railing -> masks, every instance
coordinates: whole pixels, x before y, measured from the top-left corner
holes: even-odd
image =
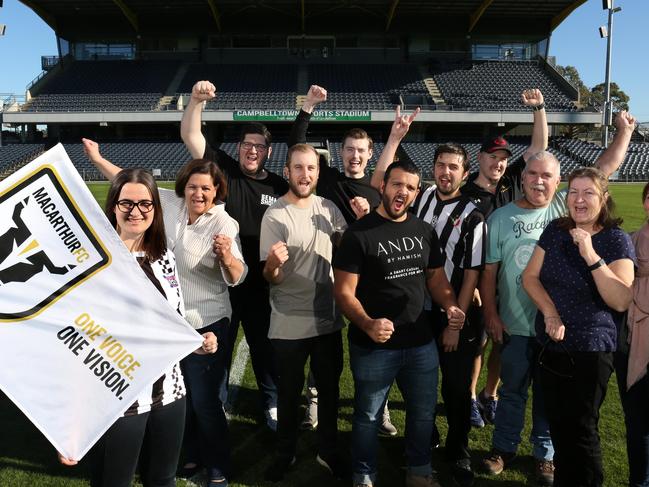
[[[39,75],[32,80],[26,87],[26,91],[30,90],[35,84],[47,74],[47,71],[42,71]]]
[[[58,56],[41,56],[41,66],[44,71],[48,71],[57,65],[60,61],[60,57]]]

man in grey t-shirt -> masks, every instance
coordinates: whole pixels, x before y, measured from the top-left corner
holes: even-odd
[[[338,456],[336,447],[339,386],[343,355],[341,330],[343,322],[334,305],[332,259],[333,247],[346,227],[345,219],[334,203],[313,194],[319,175],[318,155],[313,147],[305,144],[296,144],[289,151],[284,172],[289,182],[289,191],[268,208],[262,219],[260,241],[260,260],[264,263],[263,276],[270,284],[271,316],[269,334],[275,353],[278,375],[278,435],[277,458],[266,472],[266,480],[280,482],[295,460],[298,425],[298,408],[304,381],[304,367],[309,357],[319,396],[318,452],[317,461],[337,477],[343,477],[346,470]]]

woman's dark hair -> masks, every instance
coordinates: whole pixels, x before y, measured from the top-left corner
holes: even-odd
[[[649,194],[649,182],[645,184],[645,185],[642,192],[642,200],[643,204],[646,199],[648,194]]]
[[[190,178],[193,174],[207,174],[211,176],[213,183],[217,190],[214,203],[218,200],[223,201],[227,195],[227,182],[223,173],[216,163],[207,159],[193,159],[184,165],[177,174],[175,186],[175,192],[178,197],[184,198],[185,192],[185,188]]]
[[[158,188],[152,175],[148,171],[138,168],[122,169],[112,181],[106,201],[105,210],[106,215],[114,228],[117,228],[117,221],[115,212],[118,200],[123,186],[127,183],[135,183],[144,185],[149,191],[154,205],[154,211],[152,224],[145,232],[142,244],[142,249],[145,253],[148,261],[152,262],[162,257],[167,248],[166,243],[166,237],[162,210]]]
[[[608,191],[608,178],[602,171],[594,167],[583,167],[574,170],[568,177],[568,189],[575,178],[589,178],[594,184],[603,203],[596,221],[596,225],[604,229],[620,226],[623,220],[614,216],[615,206],[614,202]],[[570,215],[558,219],[558,227],[567,230],[575,228],[576,224]]]

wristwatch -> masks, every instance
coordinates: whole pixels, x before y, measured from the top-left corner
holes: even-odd
[[[606,263],[601,257],[598,261],[593,264],[589,266],[588,265],[588,270],[591,271],[595,270],[604,265],[606,265]]]
[[[544,102],[539,105],[531,107],[533,111],[539,111],[545,109],[545,104]]]

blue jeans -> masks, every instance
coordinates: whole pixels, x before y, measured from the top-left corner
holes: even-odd
[[[223,389],[227,376],[226,359],[228,328],[229,319],[225,318],[197,331],[201,334],[211,330],[216,336],[218,341],[218,350],[213,354],[202,355],[191,353],[180,362],[187,389],[187,413],[184,438],[183,443],[186,463],[193,462],[206,466],[209,478],[216,478],[228,475],[230,464],[230,452],[227,422],[220,393]]]
[[[352,454],[353,478],[354,483],[374,484],[377,476],[377,463],[378,429],[384,405],[391,385],[395,379],[404,399],[406,407],[406,418],[405,437],[408,471],[415,475],[428,475],[432,473],[431,462],[431,439],[434,421],[434,411],[437,399],[438,368],[439,364],[436,344],[432,341],[425,345],[401,350],[367,349],[350,343],[350,364],[355,386],[353,424],[352,429]]]
[[[495,428],[492,441],[493,448],[505,453],[515,453],[521,441],[521,435],[524,425],[526,404],[528,397],[528,391],[531,383],[533,393],[532,416],[533,425],[530,440],[533,445],[533,456],[540,460],[553,460],[554,450],[550,436],[549,425],[545,412],[542,389],[538,380],[537,356],[540,348],[535,337],[507,335],[501,350],[501,371],[500,376],[502,383],[499,393],[499,401],[495,419]]]

